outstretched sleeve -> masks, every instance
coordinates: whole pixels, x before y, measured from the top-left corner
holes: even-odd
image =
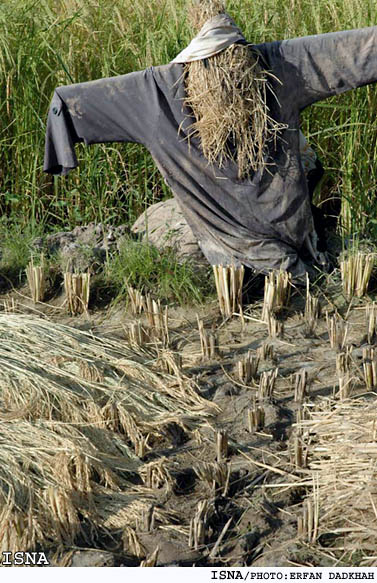
[[[282,41],[278,43],[279,60],[282,59],[282,81],[290,83],[296,94],[300,110],[316,101],[377,81],[377,26],[367,28],[316,35]]]
[[[54,174],[66,174],[78,165],[74,147],[75,143],[82,142],[89,144],[108,142],[136,142],[147,145],[155,126],[157,109],[155,85],[151,69],[100,80],[60,87],[55,90],[48,115],[45,148],[44,171]]]

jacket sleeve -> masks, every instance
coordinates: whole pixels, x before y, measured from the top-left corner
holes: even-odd
[[[44,167],[44,171],[53,174],[66,174],[78,165],[74,147],[76,142],[83,142],[87,145],[96,143],[113,142],[136,142],[147,145],[155,128],[156,101],[157,97],[153,75],[150,69],[142,71],[100,80],[60,87],[55,90],[49,110],[46,133]]]
[[[325,98],[377,81],[377,26],[367,28],[303,37],[279,42],[279,54],[282,61],[282,82],[292,83],[292,90],[296,93],[300,109]]]

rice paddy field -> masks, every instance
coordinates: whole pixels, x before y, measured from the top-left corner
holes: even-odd
[[[303,131],[324,162],[326,176],[316,200],[339,218],[332,234],[334,271],[301,289],[293,286],[288,274],[272,273],[241,308],[240,289],[243,273],[221,269],[201,275],[213,283],[203,286],[187,271],[175,269],[173,262],[160,263],[160,273],[146,272],[148,262],[132,260],[132,277],[121,262],[131,262],[131,254],[120,255],[111,265],[115,290],[106,303],[88,274],[55,273],[58,266],[30,256],[29,242],[35,236],[94,222],[110,225],[129,224],[150,204],[171,196],[148,153],[136,144],[78,147],[80,168],[67,177],[55,179],[42,174],[45,121],[54,87],[123,73],[170,61],[191,38],[183,1],[28,1],[4,0],[0,8],[0,280],[0,551],[44,551],[53,566],[377,566],[376,491],[377,428],[376,177],[376,89],[373,85],[317,104],[303,113]],[[285,3],[268,0],[228,1],[228,8],[250,41],[258,42],[372,25],[377,22],[377,6],[373,0],[289,0]],[[161,271],[169,273],[170,283],[162,285]]]

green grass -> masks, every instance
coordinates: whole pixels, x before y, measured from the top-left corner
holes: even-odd
[[[55,86],[121,74],[170,61],[189,41],[190,33],[185,17],[185,0],[85,0],[24,0],[4,0],[0,4],[0,213],[23,231],[34,232],[68,229],[92,221],[116,224],[131,223],[149,204],[172,196],[148,153],[142,146],[111,144],[77,148],[80,167],[67,177],[52,178],[42,173],[45,124],[49,103]],[[375,238],[377,234],[376,204],[377,170],[377,92],[373,85],[317,104],[303,113],[303,130],[318,152],[327,170],[322,196],[342,200],[342,228],[344,232],[355,232]],[[228,8],[250,41],[259,42],[371,25],[377,23],[377,6],[374,0],[288,0],[279,4],[274,0],[229,0]]]
[[[118,297],[127,296],[126,290],[128,285],[133,287],[145,293],[149,293],[163,300],[177,302],[182,305],[188,302],[200,303],[210,295],[215,295],[215,287],[211,268],[199,268],[188,261],[178,261],[173,249],[167,248],[161,252],[151,245],[130,239],[124,241],[119,253],[111,258],[106,267],[104,277],[106,284],[118,290]]]

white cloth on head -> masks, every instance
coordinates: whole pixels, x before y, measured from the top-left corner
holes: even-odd
[[[231,45],[239,41],[246,41],[241,31],[230,16],[224,13],[213,17],[204,24],[199,33],[181,53],[179,53],[171,63],[185,63],[208,58],[222,51]]]

